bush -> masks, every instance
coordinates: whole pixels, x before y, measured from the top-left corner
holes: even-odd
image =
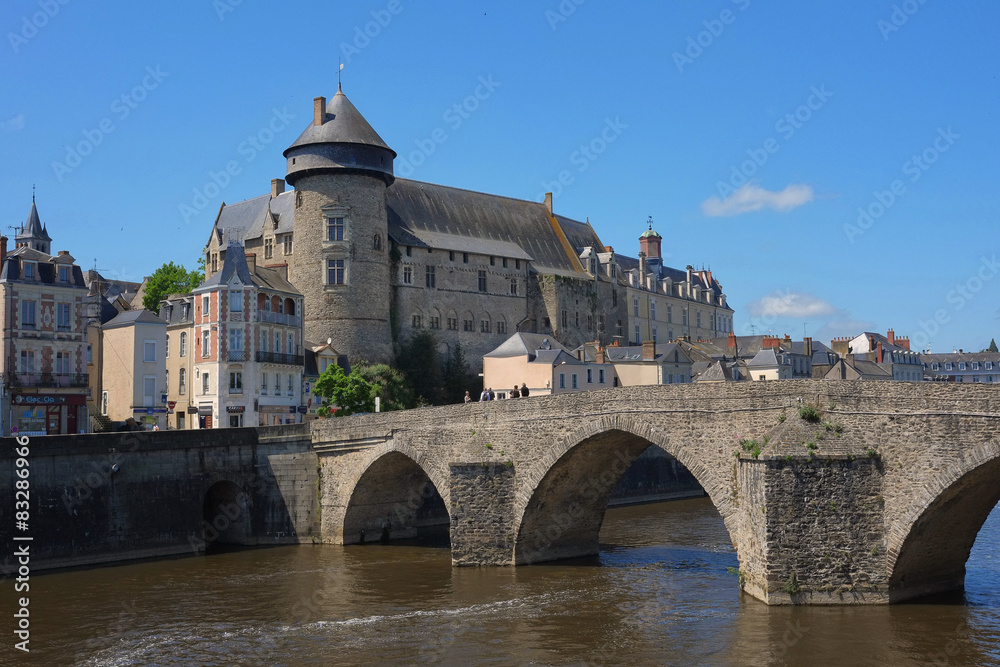
[[[798,413],[801,419],[811,423],[817,423],[821,421],[821,416],[817,408],[813,406],[804,405],[799,408]]]

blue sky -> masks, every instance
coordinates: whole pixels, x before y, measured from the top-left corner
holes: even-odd
[[[663,238],[668,264],[710,267],[725,286],[739,333],[809,334],[821,340],[870,330],[910,335],[915,347],[981,349],[1000,330],[1000,266],[997,255],[1000,46],[992,33],[1000,22],[1000,3],[983,0],[828,3],[750,0],[608,3],[586,0],[515,3],[490,0],[426,3],[414,0],[272,3],[226,0],[145,4],[72,0],[13,1],[2,9],[0,131],[4,176],[0,181],[3,227],[24,222],[35,183],[39,211],[58,248],[69,250],[83,267],[137,281],[168,260],[194,267],[219,207],[268,192],[270,179],[285,176],[282,152],[310,121],[313,97],[336,92],[337,58],[344,58],[344,91],[397,154],[396,173],[416,179],[531,200],[553,190],[557,213],[591,222],[604,243],[634,256],[648,215]]]

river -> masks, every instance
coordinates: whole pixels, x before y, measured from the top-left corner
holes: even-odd
[[[736,577],[727,570],[738,565],[721,518],[706,498],[610,509],[601,533],[602,553],[593,559],[517,568],[452,568],[444,545],[301,546],[259,549],[33,576],[31,582],[31,664],[50,665],[358,665],[362,664],[541,665],[979,665],[1000,663],[1000,510],[994,512],[981,532],[969,562],[965,595],[939,602],[877,607],[768,607],[739,592]],[[8,629],[0,655],[4,664],[24,663]],[[11,628],[12,581],[2,582],[5,625]]]

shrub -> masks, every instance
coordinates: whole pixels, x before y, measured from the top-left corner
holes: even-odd
[[[815,406],[804,405],[799,408],[798,413],[801,419],[811,423],[818,423],[821,418],[819,411]]]

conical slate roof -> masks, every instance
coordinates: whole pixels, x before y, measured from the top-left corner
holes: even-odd
[[[359,144],[379,147],[391,151],[395,157],[396,153],[387,145],[340,89],[328,102],[326,108],[326,118],[322,125],[311,124],[284,153],[286,157],[292,149],[307,145],[326,144]]]
[[[43,226],[40,221],[35,202],[33,197],[32,203],[27,222],[25,223],[20,232],[16,237],[16,240],[32,239],[48,241],[52,240]]]

